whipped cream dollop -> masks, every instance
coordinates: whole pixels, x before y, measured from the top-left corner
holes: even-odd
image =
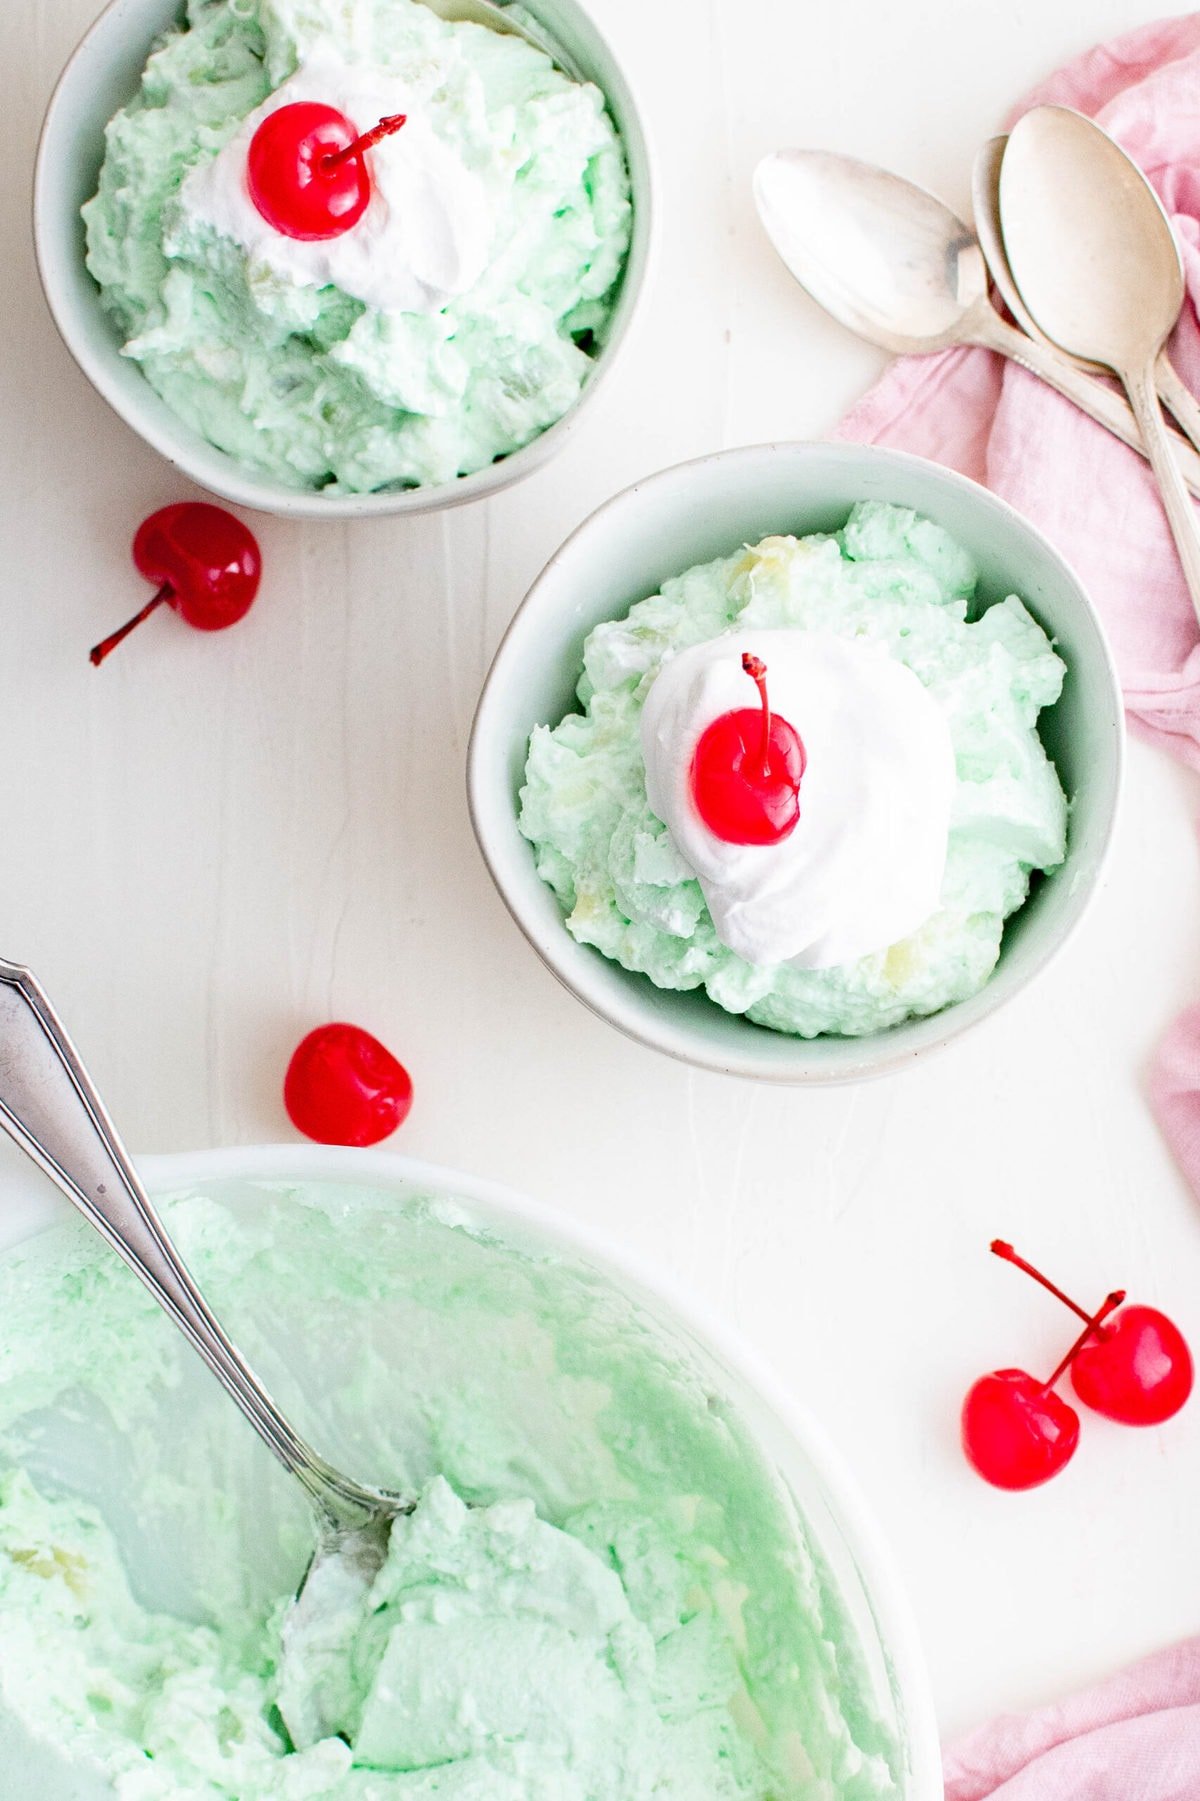
[[[492,239],[492,217],[485,184],[432,129],[421,98],[403,81],[363,65],[351,65],[324,48],[313,55],[244,121],[216,157],[191,169],[181,186],[180,203],[187,214],[240,245],[249,258],[251,282],[261,269],[296,286],[318,288],[333,285],[379,312],[435,312],[475,284],[487,265]],[[408,114],[406,126],[369,150],[372,197],[362,219],[340,237],[305,243],[277,232],[259,212],[249,194],[246,177],[249,147],[261,122],[280,107],[302,101],[319,101],[340,110],[361,134],[392,113]]]
[[[640,722],[648,801],[698,880],[720,940],[752,965],[817,969],[846,964],[910,936],[938,908],[957,771],[949,727],[940,707],[916,675],[877,643],[800,630],[739,630],[691,647],[664,663],[645,701]],[[797,826],[780,844],[747,846],[723,842],[703,823],[691,794],[690,771],[698,740],[717,716],[755,705],[754,691],[741,666],[742,652],[751,652],[766,662],[772,710],[796,728],[807,754]]]

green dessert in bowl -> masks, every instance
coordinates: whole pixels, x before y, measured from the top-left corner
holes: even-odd
[[[646,477],[595,512],[555,554],[525,599],[496,655],[475,717],[467,785],[476,837],[505,903],[548,967],[592,1010],[644,1044],[704,1067],[779,1082],[847,1081],[901,1067],[991,1015],[1048,963],[1080,922],[1108,852],[1123,769],[1122,703],[1110,653],[1079,581],[1030,524],[979,486],[924,459],[853,444],[780,443],[723,452]]]
[[[847,1518],[820,1449],[780,1448],[755,1412],[770,1408],[656,1300],[472,1184],[380,1159],[262,1152],[225,1156],[241,1176],[205,1174],[159,1199],[171,1236],[289,1412],[342,1461],[418,1499],[394,1524],[388,1557],[372,1588],[288,1635],[288,1606],[313,1545],[308,1508],[134,1277],[79,1221],[54,1226],[0,1256],[0,1734],[7,1750],[0,1795],[155,1801],[703,1801],[854,1801],[906,1795],[924,1695],[894,1691],[893,1658],[912,1676],[903,1627],[881,1653],[872,1608],[893,1621],[885,1584],[866,1602],[853,1560],[872,1553]]]
[[[578,81],[527,39],[470,21],[447,21],[415,0],[189,0],[181,16],[170,0],[132,0],[103,14],[65,72],[44,126],[35,197],[35,229],[44,288],[69,346],[117,410],[197,479],[235,500],[316,517],[420,509],[493,491],[547,455],[622,335],[639,291],[648,245],[648,169],[636,115],[618,70],[574,0],[546,0],[546,32],[568,46]],[[94,128],[96,162],[85,152]]]
[[[585,642],[578,711],[532,735],[519,823],[575,937],[667,989],[703,989],[712,1001],[757,1023],[801,1036],[870,1034],[968,998],[984,986],[998,959],[1005,919],[1024,903],[1034,874],[1061,866],[1067,847],[1067,798],[1037,733],[1038,714],[1058,700],[1066,671],[1048,638],[1015,594],[971,616],[977,577],[969,553],[940,527],[904,508],[873,502],[857,505],[839,532],[770,538],[674,577],[620,620],[597,625]],[[775,719],[785,716],[804,744],[804,768],[794,776],[795,815],[771,842],[750,842],[736,820],[704,819],[696,765],[705,731],[740,700],[743,655],[757,656],[771,678]]]

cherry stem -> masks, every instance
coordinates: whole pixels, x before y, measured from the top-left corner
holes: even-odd
[[[319,166],[322,171],[329,171],[354,158],[360,157],[377,143],[399,131],[407,123],[407,114],[387,115],[375,126],[365,133],[358,136],[348,145],[337,151],[328,153],[321,157]]]
[[[117,646],[135,629],[140,625],[159,607],[171,597],[174,591],[171,583],[164,583],[150,601],[123,626],[92,648],[89,654],[91,665],[98,667]]]
[[[1091,1318],[1087,1311],[1014,1250],[1010,1243],[997,1239],[991,1242],[990,1250],[998,1257],[1009,1262],[1031,1277],[1064,1304],[1081,1319],[1086,1321]]]
[[[1116,1290],[1109,1294],[1097,1312],[1089,1318],[1083,1330],[1043,1387],[1043,1393],[1049,1393],[1105,1318],[1123,1303],[1126,1297],[1126,1290]]]
[[[762,750],[762,771],[764,778],[771,775],[770,749],[771,715],[766,682],[767,667],[761,659],[751,653],[744,653],[742,659],[743,670],[755,683],[759,692],[763,713]]]

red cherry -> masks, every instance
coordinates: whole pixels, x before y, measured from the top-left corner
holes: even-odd
[[[1061,1470],[1076,1451],[1080,1417],[1070,1405],[1033,1376],[1016,1369],[1004,1369],[980,1378],[968,1392],[962,1413],[962,1440],[967,1457],[979,1474],[992,1485],[1009,1490],[1023,1490],[1044,1483]]]
[[[1125,1307],[1082,1348],[1071,1367],[1072,1386],[1082,1402],[1117,1422],[1133,1425],[1162,1424],[1181,1409],[1191,1394],[1194,1376],[1191,1352],[1181,1332],[1164,1313],[1148,1306],[1136,1304]],[[1000,1239],[991,1245],[992,1252],[1024,1271],[1082,1318],[1087,1318],[1085,1310]]]
[[[1188,1400],[1193,1384],[1193,1363],[1187,1343],[1173,1322],[1157,1309],[1135,1304],[1124,1308],[1092,1344],[1085,1347],[1071,1373],[1075,1392],[1085,1404],[1115,1421],[1132,1425],[1157,1425],[1173,1417]]]
[[[319,102],[296,102],[269,113],[256,130],[248,152],[246,175],[250,197],[262,217],[282,235],[302,241],[323,241],[343,235],[359,221],[371,200],[371,182],[364,155],[375,143],[404,127],[406,114],[387,116],[366,134],[358,135],[354,126],[339,110]]]
[[[722,714],[708,726],[698,741],[691,765],[690,784],[693,801],[704,824],[722,841],[735,844],[770,845],[783,841],[794,829],[800,816],[799,789],[807,758],[801,738],[789,722],[771,714],[766,685],[766,665],[749,652],[742,656],[742,667],[759,688],[761,709],[739,709]]]
[[[1124,1300],[1122,1291],[1111,1293],[1046,1383],[1016,1368],[995,1371],[979,1379],[968,1392],[962,1411],[962,1441],[965,1454],[978,1473],[994,1486],[1015,1492],[1043,1484],[1066,1466],[1076,1450],[1079,1432],[1079,1414],[1053,1390],[1098,1325]]]
[[[398,1129],[412,1106],[413,1090],[410,1075],[386,1047],[363,1029],[348,1023],[332,1023],[313,1030],[301,1041],[290,1061],[284,1083],[284,1104],[296,1129],[317,1142],[362,1147],[377,1143]]]
[[[157,585],[157,593],[130,621],[91,650],[90,661],[97,666],[138,626],[164,603],[175,609],[186,623],[200,630],[215,631],[233,625],[245,615],[255,599],[261,578],[261,554],[256,539],[242,522],[223,509],[207,503],[185,502],[164,507],[144,520],[133,539],[133,559],[140,573]]]

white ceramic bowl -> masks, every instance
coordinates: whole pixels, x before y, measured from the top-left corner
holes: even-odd
[[[855,1704],[880,1723],[900,1749],[900,1793],[906,1801],[932,1801],[941,1794],[939,1751],[925,1670],[906,1603],[870,1515],[821,1429],[716,1317],[697,1308],[662,1279],[605,1246],[585,1230],[494,1184],[392,1155],[302,1146],[278,1146],[145,1159],[140,1166],[152,1191],[206,1190],[236,1206],[240,1197],[260,1206],[262,1183],[289,1187],[336,1184],[339,1210],[355,1188],[389,1206],[407,1193],[453,1197],[499,1241],[596,1272],[634,1319],[649,1317],[654,1329],[732,1408],[793,1496],[823,1577],[831,1586],[858,1652],[858,1671],[852,1675],[853,1649],[843,1653],[843,1680],[853,1683]],[[0,1211],[0,1252],[70,1214],[70,1209],[27,1167],[0,1161],[6,1203]],[[106,1473],[102,1445],[84,1433],[88,1493],[120,1484],[120,1472]],[[59,1801],[60,1791],[35,1754],[25,1779],[41,1783],[38,1794]],[[149,1567],[133,1570],[138,1592],[152,1594],[174,1578]],[[69,1435],[55,1452],[65,1478],[73,1479]],[[80,1793],[67,1778],[60,1796]],[[201,1372],[205,1396],[219,1404]]]
[[[976,484],[924,459],[842,442],[769,445],[723,452],[661,472],[631,487],[595,512],[552,558],[524,601],[496,655],[476,715],[469,755],[468,792],[475,832],[492,877],[518,925],[550,969],[593,1011],[644,1044],[705,1068],[782,1083],[844,1082],[890,1071],[955,1038],[999,1008],[1045,967],[1078,925],[1102,869],[1113,829],[1123,769],[1123,711],[1115,669],[1101,627],[1077,578],[1041,535],[1006,504]],[[981,993],[940,1013],[864,1038],[800,1039],[765,1029],[724,1011],[703,993],[666,992],[570,937],[554,894],[537,876],[531,848],[517,830],[518,801],[531,729],[572,712],[585,639],[597,622],[622,616],[669,577],[773,533],[802,533],[839,527],[856,500],[894,501],[935,519],[965,545],[978,561],[984,605],[1016,591],[1057,643],[1069,670],[1062,700],[1042,716],[1041,732],[1072,804],[1068,856],[1060,870],[1037,882],[1027,905],[1008,922],[998,968]]]
[[[135,363],[122,357],[118,335],[101,307],[98,288],[85,267],[81,206],[96,190],[107,120],[134,95],[153,39],[183,17],[182,0],[111,0],[68,62],[50,102],[43,125],[34,182],[34,239],[42,287],[60,334],[85,375],[123,420],[189,479],[242,507],[298,518],[341,519],[433,511],[485,497],[514,483],[549,459],[574,430],[627,333],[644,286],[652,241],[652,186],[649,151],[637,106],[619,64],[578,0],[530,0],[530,9],[606,96],[628,157],[634,200],[633,238],[625,276],[605,342],[579,401],[561,420],[526,446],[481,471],[448,484],[373,494],[328,496],[295,488],[254,472],[192,431],[158,396]]]

